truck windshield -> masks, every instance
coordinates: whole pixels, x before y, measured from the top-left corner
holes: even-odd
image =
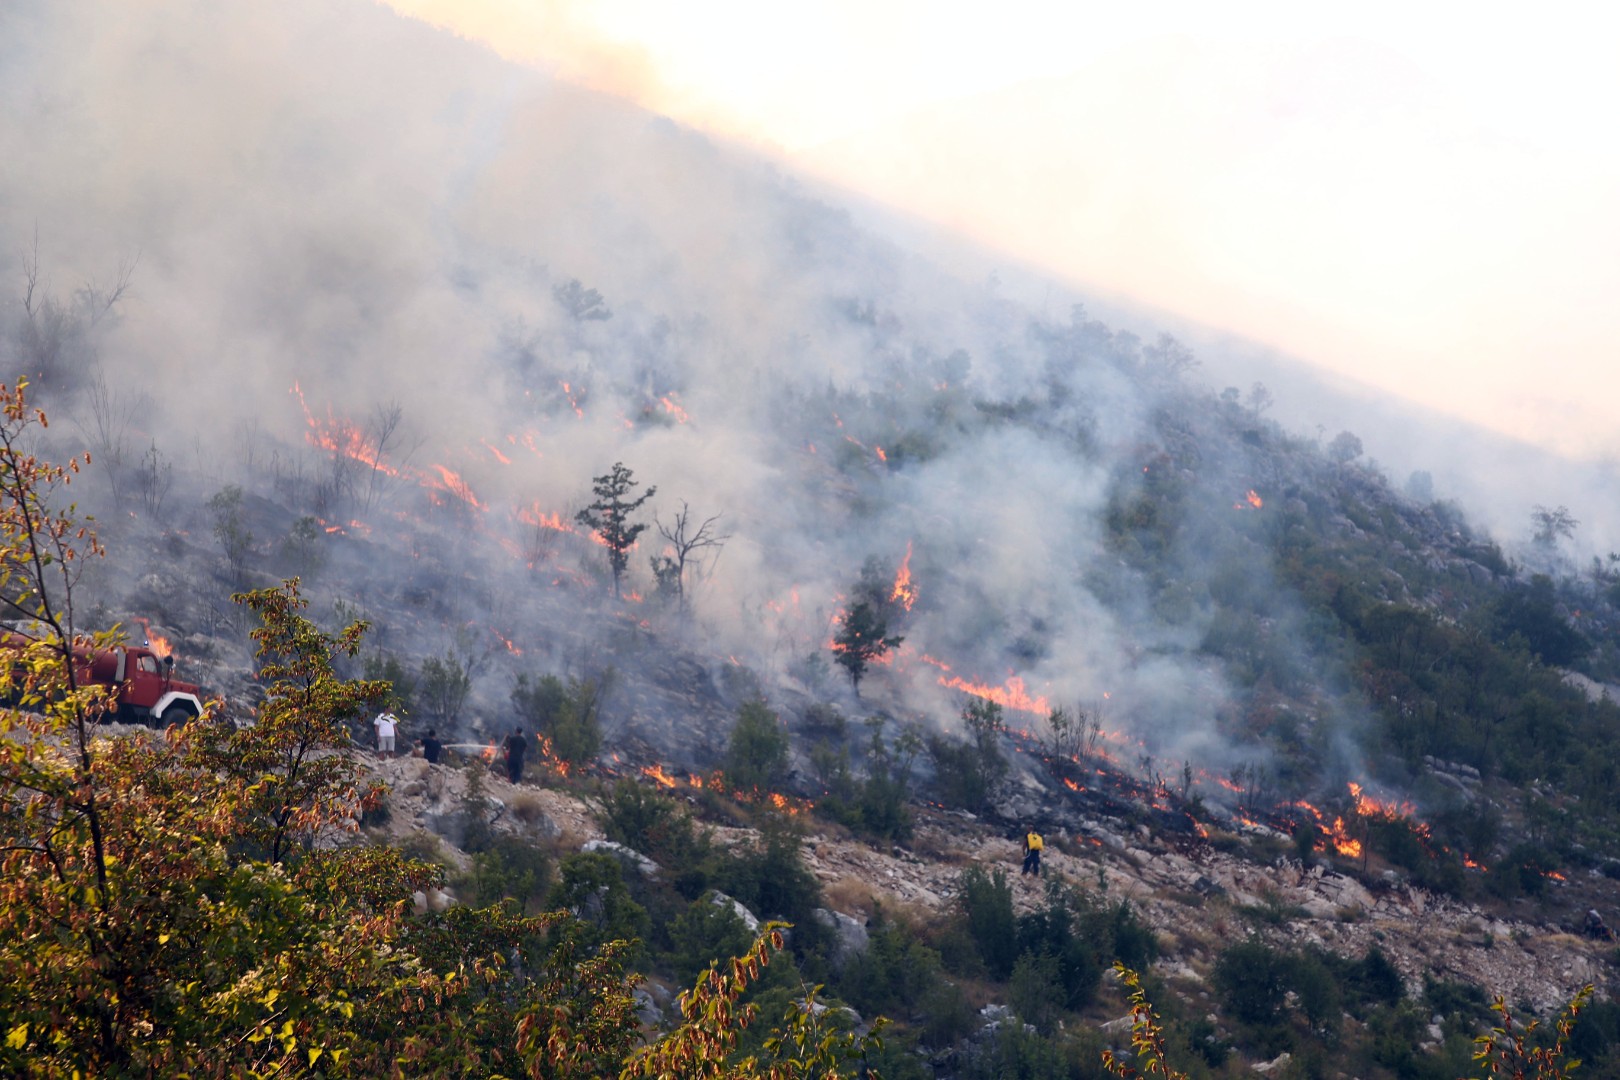
[[[153,674],[159,673],[159,665],[157,660],[154,656],[148,655],[144,655],[137,658],[137,667],[140,671]]]

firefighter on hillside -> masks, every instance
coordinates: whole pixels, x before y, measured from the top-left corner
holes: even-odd
[[[1041,870],[1041,855],[1044,845],[1043,837],[1031,826],[1025,833],[1023,846],[1024,852],[1024,860],[1021,874],[1033,874],[1039,878]]]

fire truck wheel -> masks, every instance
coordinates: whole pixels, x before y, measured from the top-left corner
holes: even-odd
[[[161,726],[165,728],[172,726],[184,726],[193,719],[192,713],[186,708],[180,705],[172,705],[161,716]]]

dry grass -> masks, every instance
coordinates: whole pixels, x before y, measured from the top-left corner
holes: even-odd
[[[826,905],[833,910],[847,914],[869,917],[874,909],[874,892],[866,882],[853,876],[845,875],[826,886],[823,891]]]
[[[509,801],[510,810],[516,819],[526,824],[532,825],[546,816],[543,802],[537,794],[520,790]]]

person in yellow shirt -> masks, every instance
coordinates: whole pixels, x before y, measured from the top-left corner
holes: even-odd
[[[1041,856],[1044,845],[1043,837],[1031,827],[1025,831],[1024,842],[1024,860],[1021,874],[1033,874],[1039,878],[1041,871]]]

